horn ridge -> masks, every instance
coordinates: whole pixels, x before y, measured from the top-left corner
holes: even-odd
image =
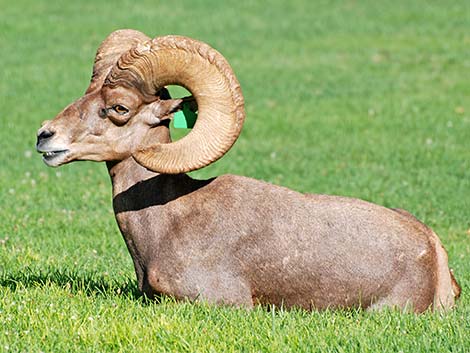
[[[141,32],[129,29],[122,29],[112,32],[100,45],[95,56],[91,81],[86,91],[86,94],[101,88],[110,70],[116,63],[121,55],[126,52],[131,48],[142,42],[148,41],[150,38]]]
[[[187,136],[175,142],[167,144],[156,143],[150,146],[143,146],[134,153],[134,158],[146,168],[163,173],[181,173],[201,168],[217,160],[229,150],[240,134],[245,116],[243,98],[240,86],[229,64],[219,52],[202,42],[182,36],[167,36],[140,43],[123,54],[108,75],[105,84],[111,86],[124,85],[134,87],[141,93],[145,102],[155,101],[155,94],[161,87],[171,84],[181,85],[192,92],[198,105],[199,116],[193,129]]]

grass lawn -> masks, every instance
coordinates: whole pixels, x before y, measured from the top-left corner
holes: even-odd
[[[470,147],[470,1],[318,1],[302,0],[261,2],[236,0],[224,1],[64,1],[0,0],[0,106],[0,352],[327,352],[470,352]],[[108,33],[119,28],[135,28],[151,36],[180,33],[208,42],[226,56],[240,79],[246,100],[247,122],[236,145],[221,161],[192,174],[204,178],[226,173],[240,174],[281,184],[303,192],[348,195],[388,206],[405,208],[432,227],[441,236],[463,293],[456,309],[448,313],[403,314],[396,311],[369,313],[358,311],[314,312],[256,309],[252,311],[176,302],[166,297],[160,303],[146,302],[138,294],[131,260],[114,220],[111,203],[111,186],[104,163],[79,162],[56,169],[47,168],[34,150],[35,134],[41,121],[52,117],[83,93],[89,82],[95,50]]]

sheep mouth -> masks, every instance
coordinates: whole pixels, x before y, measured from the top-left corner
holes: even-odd
[[[42,151],[42,158],[45,164],[49,166],[57,166],[63,163],[66,155],[71,151],[68,150],[58,150],[54,151]]]

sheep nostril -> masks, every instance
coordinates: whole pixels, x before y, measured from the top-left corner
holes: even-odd
[[[41,141],[49,138],[53,136],[55,133],[51,131],[47,130],[44,130],[40,132],[37,138],[37,142],[39,143]]]

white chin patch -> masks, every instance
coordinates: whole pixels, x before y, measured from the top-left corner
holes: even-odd
[[[44,162],[47,166],[54,167],[56,167],[62,164],[69,153],[71,151],[67,150],[59,150],[61,151],[56,151],[44,152],[42,157]]]

